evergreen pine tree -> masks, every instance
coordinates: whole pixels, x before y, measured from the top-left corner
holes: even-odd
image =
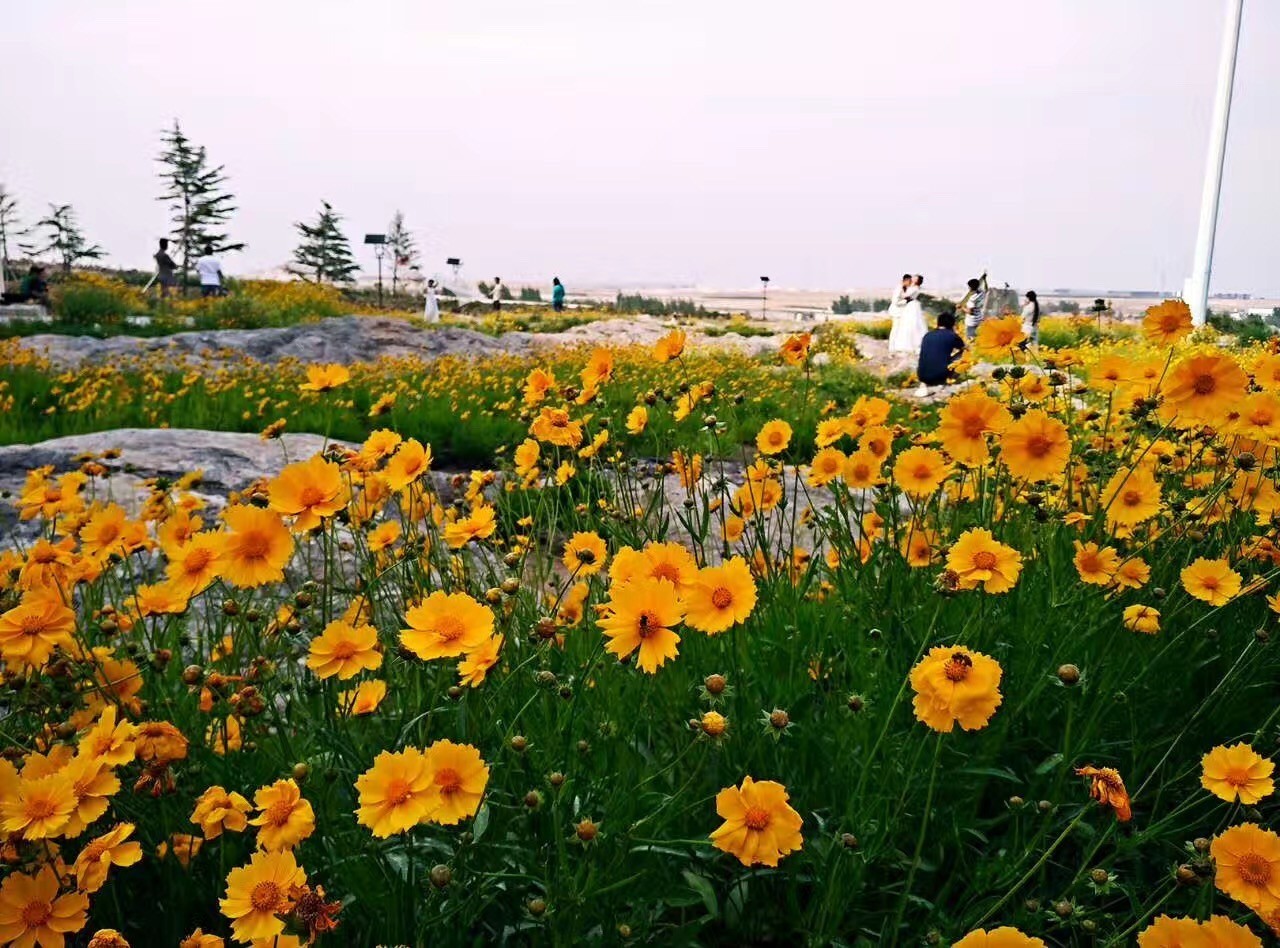
[[[387,244],[391,255],[392,267],[392,294],[397,293],[400,271],[411,268],[418,259],[418,252],[413,234],[405,226],[403,212],[396,210],[387,231]]]
[[[236,209],[233,195],[225,189],[228,179],[222,165],[210,167],[205,147],[193,144],[182,131],[176,119],[173,128],[162,135],[163,149],[157,160],[164,166],[160,173],[167,189],[157,200],[168,202],[171,212],[172,229],[170,235],[181,258],[182,285],[185,293],[189,274],[195,260],[211,247],[214,253],[243,250],[245,244],[231,242],[223,226]]]
[[[83,260],[98,259],[104,256],[104,250],[98,245],[88,243],[80,229],[73,209],[70,204],[58,205],[50,204],[50,214],[36,223],[35,228],[43,230],[43,242],[30,248],[33,255],[52,254],[60,263],[64,273],[70,273],[73,266]]]
[[[7,277],[10,258],[10,239],[16,242],[28,232],[21,227],[17,213],[17,199],[0,183],[0,290]]]
[[[295,226],[301,238],[301,242],[294,252],[292,272],[305,279],[320,283],[327,281],[338,283],[350,283],[359,269],[354,260],[350,243],[339,227],[342,217],[336,213],[328,202],[322,202],[322,208],[314,223],[298,222]]]

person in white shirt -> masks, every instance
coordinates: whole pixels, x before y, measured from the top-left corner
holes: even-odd
[[[1025,294],[1026,302],[1021,310],[1021,316],[1022,322],[1021,331],[1027,338],[1022,344],[1022,348],[1033,346],[1038,348],[1039,338],[1040,306],[1036,292],[1032,290]]]
[[[202,297],[220,296],[222,291],[223,274],[220,262],[213,252],[213,246],[206,246],[204,255],[199,258],[196,264],[196,269],[200,280]]]
[[[501,308],[502,293],[503,287],[500,277],[495,277],[495,281],[491,293],[492,309],[498,312]]]

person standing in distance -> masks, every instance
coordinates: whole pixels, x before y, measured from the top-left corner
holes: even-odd
[[[428,279],[425,289],[425,307],[424,318],[429,323],[438,323],[440,320],[437,286],[435,279]]]
[[[492,310],[496,312],[501,310],[502,294],[503,287],[500,276],[495,278],[491,293]]]
[[[1030,289],[1025,296],[1026,301],[1021,310],[1021,316],[1022,320],[1021,331],[1027,337],[1020,346],[1025,350],[1030,346],[1038,349],[1039,341],[1040,306],[1036,291]]]
[[[988,290],[987,273],[984,271],[980,278],[970,279],[967,284],[967,291],[957,309],[964,314],[964,324],[966,338],[971,341],[976,339],[979,326],[983,320]]]
[[[167,298],[171,289],[175,285],[176,263],[168,253],[169,243],[168,238],[159,238],[158,249],[154,256],[156,271],[156,282],[159,287],[159,294],[162,299]]]
[[[565,293],[565,288],[558,277],[553,277],[552,302],[553,310],[558,313],[563,311],[564,307]]]
[[[197,260],[196,268],[200,281],[202,298],[222,295],[223,273],[220,262],[214,254],[214,247],[207,244],[204,255]]]

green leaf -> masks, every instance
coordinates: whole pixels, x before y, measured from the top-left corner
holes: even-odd
[[[690,887],[698,894],[706,908],[709,915],[713,917],[719,917],[718,901],[714,888],[708,879],[689,870],[683,870],[682,876]]]
[[[486,832],[490,822],[490,809],[487,804],[482,804],[475,818],[472,829],[473,841],[478,843]]]
[[[1064,759],[1062,753],[1054,753],[1044,761],[1036,767],[1034,773],[1037,775],[1043,775],[1056,768]]]

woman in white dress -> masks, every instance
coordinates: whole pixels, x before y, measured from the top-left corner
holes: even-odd
[[[908,302],[908,294],[912,286],[912,274],[904,274],[900,286],[895,289],[888,312],[891,320],[891,329],[888,341],[888,350],[892,353],[913,351],[906,345],[903,333]]]
[[[437,294],[437,285],[435,279],[428,279],[425,290],[425,309],[424,316],[426,321],[430,323],[437,323],[440,319]]]
[[[921,343],[928,329],[922,305],[918,298],[922,291],[923,277],[917,274],[904,292],[905,305],[901,318],[900,341],[904,351],[914,355],[919,353]]]

